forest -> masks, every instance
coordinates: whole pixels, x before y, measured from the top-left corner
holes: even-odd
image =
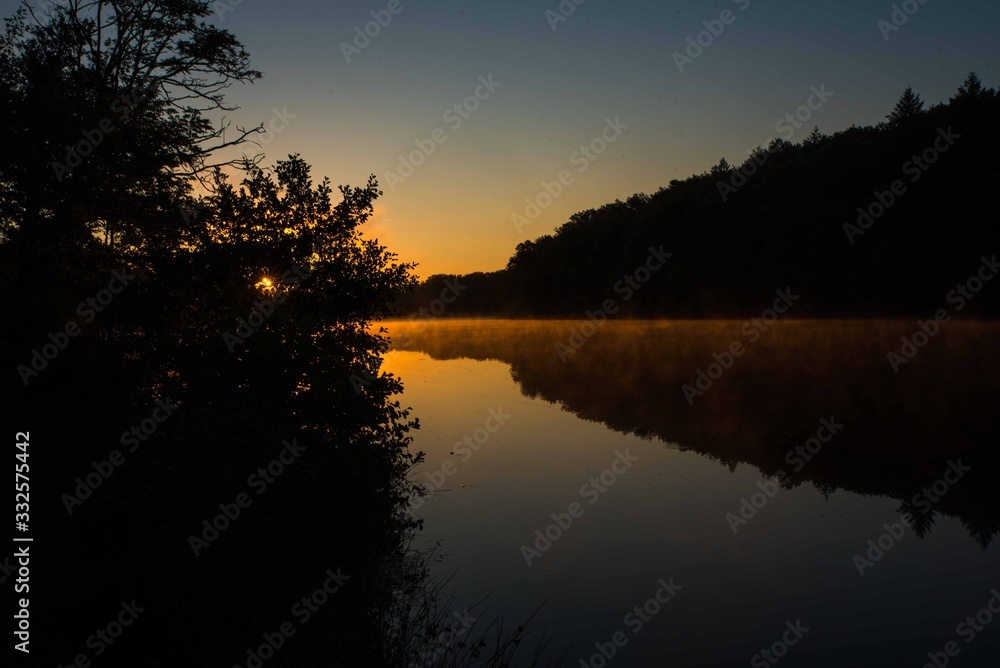
[[[438,316],[580,317],[609,299],[617,299],[621,318],[710,318],[751,316],[765,309],[776,289],[790,289],[802,296],[793,317],[923,317],[944,305],[946,296],[1000,249],[1000,225],[997,221],[1000,137],[996,122],[1000,106],[996,91],[971,72],[949,100],[929,106],[909,87],[877,126],[853,126],[828,135],[816,128],[799,144],[778,138],[752,151],[740,165],[723,159],[706,172],[671,182],[651,195],[640,193],[576,214],[553,232],[519,244],[504,270],[458,276],[432,275],[396,303],[403,312],[416,315],[440,294],[449,280],[469,287]],[[628,301],[614,288],[642,267],[651,248],[669,251],[671,259]],[[970,302],[967,312],[990,318],[1000,311],[1000,293],[989,289]]]

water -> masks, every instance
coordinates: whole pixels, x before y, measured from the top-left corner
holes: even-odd
[[[956,321],[945,326],[897,374],[886,357],[917,329],[915,322],[819,321],[777,323],[752,342],[741,322],[613,322],[570,340],[578,322],[468,320],[386,323],[396,342],[382,370],[402,376],[406,388],[402,399],[422,421],[413,445],[427,457],[414,476],[435,490],[418,512],[425,519],[424,544],[440,541],[446,557],[438,572],[452,574],[458,611],[484,597],[513,624],[545,602],[535,624],[558,633],[555,646],[571,645],[567,666],[765,666],[777,661],[786,666],[923,666],[954,641],[952,666],[996,666],[1000,641],[1000,614],[985,613],[975,627],[958,625],[983,610],[1000,587],[996,452],[999,431],[998,324]],[[722,353],[738,340],[747,350],[730,360]],[[681,389],[696,382],[704,369],[701,396]],[[537,540],[547,527],[553,541]]]

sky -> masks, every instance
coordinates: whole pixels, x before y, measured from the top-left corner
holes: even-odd
[[[739,164],[749,150],[778,136],[800,142],[816,124],[825,132],[880,122],[909,84],[929,103],[948,99],[970,70],[978,72],[988,86],[1000,86],[1000,3],[979,1],[909,0],[892,21],[893,3],[868,0],[714,0],[700,2],[619,0],[341,0],[218,0],[211,22],[236,33],[265,77],[254,85],[232,87],[227,100],[242,107],[231,116],[236,123],[274,125],[264,147],[269,162],[297,152],[335,184],[361,185],[374,173],[384,193],[366,230],[406,261],[418,262],[418,275],[501,270],[519,242],[550,233],[578,212],[641,192],[651,193],[675,180],[705,171],[724,157]],[[800,130],[777,122],[809,101],[813,87],[828,92]],[[355,40],[375,11],[385,25],[367,27],[376,36]],[[702,46],[677,59],[701,33]],[[543,205],[529,211],[527,199]]]

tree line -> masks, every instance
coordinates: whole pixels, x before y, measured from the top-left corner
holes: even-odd
[[[971,72],[949,100],[928,107],[909,86],[881,124],[851,127],[828,135],[816,128],[798,144],[779,138],[755,150],[738,166],[723,159],[706,172],[671,182],[652,194],[641,193],[573,215],[555,231],[519,244],[503,271],[431,276],[397,302],[403,313],[416,313],[440,294],[448,280],[469,286],[443,316],[577,317],[615,297],[614,286],[641,266],[650,249],[662,247],[674,257],[620,310],[623,317],[741,317],[760,312],[775,289],[790,288],[802,296],[798,316],[921,316],[941,306],[948,291],[974,273],[984,255],[988,260],[998,249],[997,197],[998,95]],[[987,290],[969,305],[969,311],[992,317],[1000,307],[1000,295]]]

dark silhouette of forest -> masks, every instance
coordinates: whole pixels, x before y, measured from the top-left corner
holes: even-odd
[[[47,10],[19,9],[0,38],[0,123],[6,132],[0,170],[0,291],[5,305],[0,350],[6,370],[3,407],[7,431],[30,432],[31,530],[36,537],[36,580],[32,583],[33,659],[66,666],[96,650],[85,641],[133,599],[145,612],[101,658],[102,665],[147,666],[246,665],[261,644],[272,642],[282,665],[459,665],[474,652],[503,663],[520,631],[477,642],[475,632],[443,638],[448,614],[427,576],[427,555],[408,548],[419,518],[406,510],[415,489],[406,476],[421,455],[408,449],[417,422],[396,399],[400,379],[378,372],[387,337],[372,323],[393,314],[392,303],[412,283],[411,266],[360,233],[380,192],[376,181],[336,190],[297,155],[270,162],[253,145],[264,127],[233,127],[224,93],[261,78],[235,35],[206,23],[212,3],[190,0],[149,3],[96,1],[48,3]],[[292,605],[324,586],[330,572],[347,576],[305,624]],[[266,640],[289,621],[296,633],[282,642]]]
[[[624,317],[720,317],[757,315],[771,303],[775,289],[791,287],[801,297],[792,316],[923,316],[943,306],[948,292],[975,274],[984,256],[989,260],[1000,248],[1000,224],[997,219],[1000,135],[997,123],[1000,97],[971,73],[949,101],[929,107],[909,87],[884,122],[874,127],[854,126],[827,136],[816,129],[798,145],[779,138],[756,150],[739,166],[723,159],[708,172],[672,182],[652,195],[640,194],[574,215],[553,233],[520,243],[504,271],[458,276],[433,275],[398,303],[402,312],[419,313],[441,295],[450,279],[468,288],[438,316],[582,316],[612,298]],[[652,249],[662,248],[673,256],[637,291],[620,282],[644,264]],[[993,317],[1000,309],[1000,290],[986,289],[970,303],[966,312]]]

